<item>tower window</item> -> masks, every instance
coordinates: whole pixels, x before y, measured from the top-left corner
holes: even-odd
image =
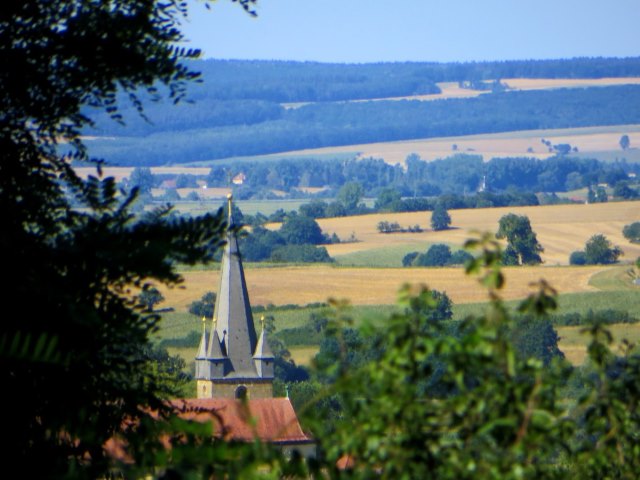
[[[238,399],[246,399],[247,397],[247,387],[243,385],[240,386],[235,389],[235,398]]]

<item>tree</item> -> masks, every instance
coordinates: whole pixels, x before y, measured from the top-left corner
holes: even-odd
[[[548,318],[536,318],[532,316],[526,316],[522,318],[516,317],[509,337],[518,355],[524,359],[531,358],[535,358],[543,361],[544,365],[550,365],[553,360],[557,358],[564,358],[564,354],[560,350],[558,346],[559,340],[557,332]]]
[[[145,306],[148,311],[152,311],[155,305],[164,301],[164,297],[158,289],[154,287],[149,288],[145,289],[139,294],[138,299],[141,304]]]
[[[193,201],[199,201],[200,199],[200,197],[196,191],[192,191],[188,193],[186,197],[186,200]]]
[[[505,251],[506,264],[514,264],[533,265],[542,263],[540,255],[544,250],[542,246],[538,243],[537,238],[531,227],[530,222],[527,216],[521,216],[514,214],[507,214],[499,219],[499,229],[495,236],[499,239],[506,238],[508,245]]]
[[[618,181],[615,185],[613,191],[613,196],[627,200],[635,199],[640,197],[640,194],[635,190],[629,187],[629,181]]]
[[[327,203],[321,200],[314,200],[309,203],[304,204],[300,205],[299,210],[300,215],[305,216],[312,218],[321,218],[326,217]]]
[[[586,256],[584,251],[575,251],[571,253],[569,260],[570,265],[583,265],[587,264],[587,261]]]
[[[451,219],[448,212],[446,208],[442,203],[438,202],[435,206],[431,216],[431,225],[433,230],[438,231],[448,229],[451,223]]]
[[[468,262],[473,260],[473,256],[468,252],[464,250],[458,250],[453,252],[449,261],[449,265],[463,265]]]
[[[634,222],[624,226],[622,231],[623,235],[629,242],[634,243],[640,243],[640,222]]]
[[[348,213],[356,210],[360,201],[364,195],[364,190],[362,186],[359,182],[348,182],[343,185],[338,192],[336,199],[343,204]]]
[[[275,248],[271,255],[271,261],[278,262],[318,263],[319,262],[332,262],[333,260],[328,253],[326,247],[320,247],[313,245],[304,244],[300,245],[291,245]]]
[[[414,263],[415,265],[422,266],[427,266],[431,267],[436,266],[444,266],[448,264],[451,258],[451,251],[448,245],[442,244],[435,244],[430,246],[426,253],[419,256]]]
[[[628,135],[627,134],[623,134],[625,135],[622,135],[619,141],[619,143],[620,147],[624,150],[627,150],[630,146],[630,140]]]
[[[389,212],[397,211],[398,206],[402,203],[402,200],[400,192],[397,189],[389,187],[381,190],[376,199],[374,205],[374,209],[378,211],[391,211]]]
[[[129,178],[129,182],[128,183],[130,187],[137,187],[140,191],[140,193],[145,194],[150,193],[153,187],[155,182],[153,174],[151,172],[150,168],[146,167],[137,167],[133,169],[133,170]]]
[[[209,291],[202,296],[200,300],[192,302],[189,307],[189,313],[199,318],[203,317],[208,319],[212,319],[216,300],[216,295],[213,291]]]
[[[558,145],[553,145],[553,149],[560,155],[564,155],[568,154],[571,150],[571,145],[569,144],[556,144]]]
[[[416,260],[419,256],[419,252],[415,251],[417,252],[411,252],[407,254],[403,257],[402,263],[403,267],[406,267],[413,266]]]
[[[211,260],[225,230],[219,215],[164,221],[171,210],[163,207],[136,219],[129,211],[137,192],[118,197],[114,178],[102,178],[100,169],[85,181],[77,176],[70,163],[86,163],[91,159],[79,133],[89,124],[87,113],[96,108],[105,109],[114,120],[121,120],[117,101],[131,99],[134,107],[142,113],[142,97],[156,97],[161,90],[176,103],[184,98],[186,84],[198,76],[183,64],[199,52],[175,46],[183,39],[177,26],[186,12],[185,3],[130,0],[115,2],[28,0],[4,3],[0,16],[0,51],[4,62],[0,78],[0,195],[3,224],[0,247],[13,257],[2,273],[11,281],[1,290],[4,308],[30,304],[28,319],[16,315],[5,319],[0,327],[0,381],[6,393],[1,405],[7,413],[2,432],[12,441],[3,443],[4,468],[27,478],[104,478],[111,475],[111,462],[102,447],[115,434],[126,437],[139,475],[148,467],[160,445],[150,432],[157,431],[166,412],[164,400],[177,393],[178,378],[161,368],[148,349],[159,318],[136,301],[134,292],[146,289],[152,280],[156,285],[177,285],[182,279],[173,266]],[[147,414],[154,409],[161,416],[154,424]],[[34,291],[43,293],[35,304],[32,300]]]
[[[602,234],[595,234],[585,243],[585,262],[588,264],[609,264],[616,263],[618,259],[623,253],[619,247],[615,246]]]
[[[307,244],[316,245],[324,242],[324,236],[320,227],[316,221],[312,218],[301,215],[297,215],[285,219],[279,231],[280,234],[287,244],[300,245]]]
[[[596,189],[595,196],[595,202],[598,203],[604,203],[608,202],[608,196],[604,187],[600,186]]]

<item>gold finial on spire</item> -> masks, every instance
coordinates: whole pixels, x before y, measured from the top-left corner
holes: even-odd
[[[264,330],[265,323],[265,319],[264,315],[261,315],[260,320],[262,330]]]
[[[227,194],[228,206],[228,221],[229,225],[231,224],[232,216],[232,197],[233,199],[232,193],[228,193],[230,194]]]

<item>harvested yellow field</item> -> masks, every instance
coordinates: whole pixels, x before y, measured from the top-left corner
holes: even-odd
[[[309,366],[312,360],[319,351],[319,347],[313,346],[309,347],[305,346],[306,347],[293,347],[289,348],[290,353],[292,358],[296,365],[301,366]]]
[[[640,84],[640,77],[622,77],[616,78],[612,77],[610,78],[586,79],[540,79],[514,78],[504,79],[500,81],[505,84],[512,90],[536,90],[566,88],[580,88],[625,85],[635,85]]]
[[[245,269],[247,285],[252,305],[279,305],[295,303],[301,305],[317,302],[324,302],[331,298],[348,300],[355,305],[396,304],[398,290],[406,283],[415,285],[425,284],[434,289],[446,291],[455,304],[482,302],[487,300],[486,292],[473,277],[466,276],[462,268],[396,268],[388,269],[366,268],[341,268],[323,265],[315,266],[304,266]],[[595,291],[594,287],[589,286],[589,278],[609,267],[600,266],[582,267],[514,267],[505,269],[506,286],[502,294],[508,300],[526,297],[531,291],[530,284],[544,278],[548,281],[561,293],[569,293]],[[162,291],[165,298],[162,307],[173,307],[179,311],[186,311],[190,303],[201,298],[205,292],[218,290],[219,271],[192,271],[183,273],[185,281],[183,287]]]
[[[558,336],[560,337],[559,346],[560,350],[564,353],[567,360],[574,365],[582,365],[587,357],[587,348],[590,338],[587,333],[583,333],[584,326],[565,326],[563,327],[557,327]],[[617,324],[605,327],[612,333],[613,341],[612,350],[618,354],[623,354],[623,350],[620,348],[622,340],[625,339],[637,345],[640,340],[640,325],[636,324]]]
[[[397,245],[424,245],[436,243],[447,243],[461,246],[474,232],[497,231],[499,219],[509,213],[528,216],[539,241],[545,250],[542,256],[545,265],[567,265],[571,252],[583,249],[586,241],[594,234],[601,233],[624,251],[624,259],[631,261],[640,256],[640,245],[630,243],[621,235],[624,225],[640,220],[640,204],[636,202],[612,202],[607,203],[584,205],[565,205],[454,210],[449,211],[454,229],[436,232],[430,230],[430,212],[419,212],[376,214],[351,217],[324,219],[318,221],[323,231],[336,234],[341,238],[347,238],[353,233],[359,241],[355,243],[336,244],[327,246],[330,255],[335,256]],[[420,233],[404,233],[384,234],[377,231],[377,223],[384,221],[397,221],[403,228],[417,224],[426,230]]]
[[[382,158],[386,162],[392,164],[404,164],[406,157],[413,153],[428,161],[447,157],[456,153],[481,154],[486,161],[496,157],[504,157],[523,156],[543,159],[553,155],[541,141],[542,137],[553,144],[568,143],[582,152],[597,152],[619,150],[619,140],[622,135],[628,134],[632,146],[640,144],[640,124],[609,127],[591,127],[568,129],[544,130],[536,130],[465,136],[352,145],[295,151],[286,153],[293,156],[319,154],[332,154],[348,152],[356,154],[361,158]],[[453,151],[453,144],[457,149]]]
[[[502,79],[501,83],[506,85],[509,90],[547,90],[565,88],[580,88],[640,84],[640,77],[611,77],[609,78],[585,79],[564,79],[560,78],[548,79],[512,78]],[[470,98],[485,94],[489,90],[477,90],[460,87],[459,82],[438,82],[437,85],[442,92],[435,94],[414,95],[354,100],[348,101],[354,103],[376,101],[390,101],[409,100],[428,101],[457,98]],[[299,108],[314,102],[297,102],[293,103],[283,103],[282,106],[287,109]]]

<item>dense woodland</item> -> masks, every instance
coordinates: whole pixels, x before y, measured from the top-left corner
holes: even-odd
[[[549,91],[506,91],[499,79],[511,77],[554,78],[590,78],[640,75],[640,59],[586,59],[455,64],[390,63],[355,65],[340,65],[286,62],[232,61],[210,61],[193,63],[194,68],[202,70],[202,82],[189,91],[188,100],[176,106],[165,101],[153,102],[149,94],[141,94],[146,119],[139,115],[136,105],[121,95],[122,108],[118,112],[127,126],[114,122],[106,113],[85,107],[84,112],[95,120],[95,127],[86,129],[86,134],[106,137],[89,142],[94,154],[118,165],[161,165],[272,153],[299,149],[373,142],[523,130],[640,123],[640,112],[630,106],[640,102],[640,86],[578,88]],[[348,101],[439,92],[436,82],[456,81],[468,88],[486,90],[485,94],[475,98],[428,101]],[[296,108],[285,108],[285,103],[302,103]]]

